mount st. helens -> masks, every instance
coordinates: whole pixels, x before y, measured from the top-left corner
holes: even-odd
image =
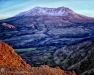
[[[15,48],[31,47],[42,46],[58,46],[62,46],[70,44],[75,43],[89,39],[93,40],[94,28],[94,18],[87,17],[76,13],[70,9],[65,7],[53,8],[40,7],[36,7],[28,11],[23,12],[15,16],[4,20],[0,20],[0,40],[5,42],[14,47]]]
[[[93,72],[94,74],[94,69],[93,65],[94,65],[93,61],[94,59],[92,59],[94,56],[93,52],[94,50],[94,27],[94,18],[88,17],[78,14],[70,9],[65,7],[54,8],[36,7],[28,11],[22,12],[15,16],[4,20],[0,20],[0,40],[7,43],[15,48],[25,48],[23,49],[16,49],[16,50],[23,59],[28,63],[33,66],[38,66],[45,63],[46,61],[49,66],[54,66],[58,65],[64,69],[71,70],[69,69],[74,69],[76,70],[78,74],[84,75],[87,73],[89,74]],[[25,52],[25,53],[23,52],[24,50]],[[27,47],[29,48],[26,48]],[[26,52],[27,51],[29,52]],[[85,62],[87,63],[84,63]],[[86,65],[83,65],[84,64]]]

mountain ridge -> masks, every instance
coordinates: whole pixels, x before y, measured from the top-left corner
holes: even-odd
[[[0,42],[0,75],[28,75],[26,74],[31,75],[59,75],[57,74],[62,75],[68,75],[73,74],[71,75],[76,75],[76,74],[73,70],[71,71],[66,71],[62,70],[58,67],[54,68],[52,68],[46,65],[43,65],[39,67],[31,67],[30,65],[23,61],[23,59],[16,53],[12,47],[7,44],[3,42]]]
[[[63,7],[54,8],[40,7],[35,7],[29,10],[22,12],[18,14],[13,17],[9,18],[9,21],[10,20],[16,18],[18,18],[25,17],[23,18],[32,17],[30,18],[35,17],[40,17],[38,18],[39,22],[40,20],[39,18],[43,19],[41,20],[46,20],[45,19],[49,21],[55,21],[53,22],[57,21],[58,18],[58,21],[66,23],[65,22],[65,21],[77,23],[82,23],[86,22],[84,23],[89,22],[94,22],[94,18],[85,16],[83,15],[81,15],[66,7],[62,6]],[[8,19],[5,19],[5,21],[8,20]],[[2,21],[4,21],[3,19]]]
[[[57,50],[58,50],[54,56],[56,57],[55,59],[59,62],[55,62],[57,63],[66,69],[66,67],[69,67],[68,65],[73,64],[73,66],[70,66],[70,69],[72,69],[78,67],[77,69],[79,69],[79,67],[80,65],[75,66],[74,63],[76,63],[74,62],[80,63],[76,61],[76,59],[80,58],[79,59],[79,61],[82,60],[79,56],[81,57],[81,55],[87,54],[87,50],[88,52],[92,52],[93,49],[91,49],[93,44],[94,43],[84,43],[82,42],[89,41],[94,41],[94,19],[89,17],[84,16],[76,13],[75,14],[71,13],[67,15],[63,16],[52,16],[48,14],[49,15],[41,15],[37,16],[37,15],[32,16],[31,12],[29,16],[18,16],[10,18],[3,20],[0,21],[0,41],[6,42],[7,43],[13,47],[13,48],[17,49],[19,48],[23,50],[23,48],[31,48],[29,49],[25,49],[26,55],[24,55],[24,51],[19,53],[19,54],[22,53],[22,58],[25,59],[26,57],[26,62],[30,63],[32,65],[34,65],[36,60],[37,64],[39,64],[39,61],[41,60],[37,60],[37,56],[38,57],[43,61],[40,62],[42,63],[46,61],[50,61],[49,62],[48,64],[52,65],[55,63],[51,63],[54,61],[52,57],[53,53]],[[82,64],[81,69],[85,68],[85,66],[87,66],[86,69],[89,66],[87,65],[83,65],[84,63],[83,61]],[[71,58],[68,58],[69,57],[71,56],[68,56],[72,51],[73,53]],[[35,10],[39,9],[39,10],[41,9],[37,8],[33,10],[36,11],[34,14],[38,14],[37,11]],[[80,71],[80,73],[85,72],[80,70],[78,70],[78,72]],[[87,60],[86,59],[86,64],[90,63]],[[89,48],[86,49],[86,45],[87,44]],[[66,59],[66,62],[63,61],[63,58]],[[90,58],[91,58],[93,54],[90,54]],[[41,58],[40,58],[40,54],[43,57]],[[31,63],[31,60],[33,62],[34,60],[34,63]],[[92,63],[90,66],[92,66],[94,64]],[[29,61],[27,58],[27,57],[30,59]],[[70,59],[73,58],[73,61]],[[82,44],[84,45],[82,48]],[[25,11],[23,14],[26,13]],[[47,60],[43,60],[46,59],[47,57]],[[59,11],[61,9],[60,7]],[[34,49],[34,50],[31,49],[35,48]],[[79,50],[79,51],[76,50],[80,49]],[[67,50],[68,52],[68,53],[66,52]],[[73,57],[74,54],[75,57]],[[92,60],[93,59],[89,60],[92,61]],[[40,10],[39,13],[41,12]],[[73,46],[68,46],[71,45]],[[66,48],[69,47],[71,48]],[[32,59],[31,57],[32,54]],[[53,10],[52,12],[54,12]],[[90,45],[91,47],[89,47]],[[76,53],[77,51],[77,55]],[[75,62],[74,61],[75,58]],[[93,67],[89,67],[91,68]],[[64,47],[65,46],[67,47]],[[67,59],[66,57],[67,56]]]
[[[53,8],[41,7],[35,7],[31,9],[27,11],[26,10],[26,14],[21,14],[23,13],[25,12],[23,12],[17,15],[19,16],[23,15],[28,16],[30,16],[30,12],[32,16],[36,16],[37,14],[37,16],[41,15],[45,15],[56,16],[63,16],[68,14],[69,13],[73,13],[73,11],[71,9],[64,7]]]
[[[29,13],[29,15],[30,16],[18,16],[20,15],[16,16],[15,16],[11,18],[3,20],[0,20],[0,32],[3,34],[0,34],[1,37],[0,40],[9,44],[16,48],[23,47],[24,47],[24,44],[26,47],[44,46],[44,42],[46,46],[53,45],[62,45],[69,44],[73,41],[75,42],[74,39],[76,39],[77,41],[79,40],[81,39],[82,40],[89,37],[92,38],[93,35],[94,19],[89,17],[84,16],[73,12],[71,9],[65,7],[53,8],[48,8],[36,7],[32,9],[31,8],[32,11],[36,11],[36,12],[36,13],[34,12],[34,14],[37,14],[33,16],[32,13]],[[45,14],[38,16],[36,15],[40,15],[37,12],[39,12],[40,9],[45,9],[45,11],[53,13],[57,11],[57,12],[61,11],[61,8],[63,13],[63,10],[69,10],[69,11],[71,10],[72,13],[69,12],[69,14],[64,16],[59,16],[43,15]],[[67,38],[66,41],[65,41],[61,38]],[[29,11],[26,11],[26,12],[22,13],[24,14],[26,13],[28,15],[27,12],[29,12]],[[58,41],[62,39],[63,40],[62,42]],[[19,40],[19,43],[16,42],[16,40]],[[75,38],[79,38],[78,40],[77,39]],[[26,43],[28,43],[28,46],[27,45]],[[73,39],[73,40],[69,40],[72,39]],[[32,37],[32,41],[31,39]],[[49,10],[51,11],[48,11]],[[13,40],[15,41],[12,41]],[[21,42],[22,41],[24,42]]]
[[[81,21],[82,20],[86,19],[87,22],[88,20],[92,19],[90,20],[94,22],[94,18],[89,17],[82,15],[78,14],[72,10],[68,8],[63,6],[63,7],[54,8],[40,7],[35,7],[27,11],[19,13],[19,14],[14,17],[21,16],[32,16],[30,17],[35,16],[46,16],[44,17],[49,16],[58,17],[62,17],[63,20],[72,20],[73,18],[73,20],[77,19]]]

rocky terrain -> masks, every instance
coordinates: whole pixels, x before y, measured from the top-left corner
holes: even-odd
[[[34,8],[24,12],[22,12],[15,16],[4,20],[0,20],[0,41],[6,42],[7,43],[14,48],[17,53],[24,59],[22,60],[20,57],[20,61],[21,60],[19,63],[18,59],[14,62],[15,59],[13,59],[7,63],[6,57],[4,57],[5,60],[1,63],[8,64],[8,66],[12,63],[15,67],[16,64],[14,63],[18,63],[17,65],[21,65],[22,63],[21,61],[23,61],[24,64],[24,65],[28,65],[24,62],[25,61],[33,67],[37,66],[37,68],[38,69],[40,68],[39,66],[44,64],[45,63],[50,66],[53,67],[58,66],[63,69],[69,70],[73,69],[74,70],[79,74],[77,75],[89,75],[94,74],[94,66],[93,68],[94,62],[93,64],[94,58],[93,60],[94,54],[94,31],[94,18],[89,17],[82,15],[79,14],[66,7],[51,8],[41,7],[36,7]],[[52,68],[52,71],[51,71],[54,75],[53,69],[55,70],[57,68]],[[42,69],[40,70],[44,71],[46,70]],[[38,71],[37,69],[38,75],[39,73],[39,69]],[[47,66],[46,66],[47,68],[51,68]],[[9,58],[10,60],[10,56],[8,56]],[[49,71],[48,69],[45,71]],[[42,68],[44,68],[44,65],[43,67],[41,67]],[[8,48],[4,49],[7,50],[7,49]],[[62,71],[61,69],[60,73]],[[55,74],[57,72],[56,70]],[[6,53],[5,55],[7,55]],[[1,55],[0,57],[2,57]],[[12,62],[13,60],[13,64]],[[36,71],[35,69],[34,71]],[[31,49],[28,49],[29,48]]]
[[[75,75],[77,74],[73,71],[66,71],[62,70],[58,67],[54,68],[52,68],[46,65],[42,65],[41,67],[32,67],[23,61],[21,57],[18,55],[17,54],[13,49],[12,47],[5,43],[1,42],[0,43],[0,74],[3,75],[28,75],[26,74],[31,75]]]
[[[0,20],[0,40],[7,43],[13,47],[14,48],[20,48],[35,47],[48,46],[52,46],[61,47],[65,45],[68,45],[73,43],[77,43],[81,41],[84,41],[88,39],[90,40],[94,40],[93,38],[94,36],[94,19],[89,17],[88,17],[78,14],[70,9],[66,7],[52,8],[38,7],[36,7],[32,9],[21,13],[15,16],[4,20]]]
[[[78,74],[79,75],[85,75],[87,72],[87,74],[91,74],[93,72],[94,75],[94,61],[93,63],[94,59],[94,42],[92,41],[85,41],[87,42],[83,42],[73,45],[65,46],[57,50],[52,51],[51,49],[51,51],[47,50],[37,50],[31,51],[24,53],[20,54],[24,60],[28,63],[33,66],[38,66],[46,62],[49,66],[55,66],[57,65],[64,69],[71,70],[75,70]]]
[[[20,73],[20,71],[24,71],[28,72],[28,71],[31,67],[31,66],[27,64],[27,63],[23,61],[21,57],[19,56],[18,55],[14,50],[12,47],[5,43],[1,42],[0,43],[0,74],[3,75],[22,75],[20,74],[16,74],[16,72]],[[23,75],[24,75],[24,74],[23,73]]]
[[[66,68],[70,70],[71,69],[73,69],[79,74],[87,72],[88,75],[88,70],[92,70],[91,73],[92,71],[94,75],[94,61],[93,63],[94,59],[94,41],[88,41],[86,42],[82,42],[78,44],[66,46],[61,48],[62,49],[59,49],[55,52],[53,56],[54,56],[54,59],[56,63],[57,64],[61,65],[64,69]]]

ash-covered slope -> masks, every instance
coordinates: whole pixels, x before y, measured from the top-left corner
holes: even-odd
[[[78,44],[66,46],[61,48],[62,49],[58,49],[54,54],[54,59],[57,64],[59,64],[64,68],[70,69],[74,69],[79,73],[77,74],[82,74],[82,73],[86,74],[86,73],[90,75],[94,74],[94,41],[88,41],[86,42],[82,42]]]
[[[36,7],[28,11],[24,12],[21,13],[16,16],[40,16],[44,15],[55,16],[65,16],[69,14],[70,12],[71,14],[74,13],[73,11],[68,8],[64,7],[54,8],[40,7]]]
[[[49,22],[54,21],[56,22],[58,18],[58,21],[63,22],[65,23],[66,20],[66,23],[72,22],[78,22],[76,23],[81,22],[79,23],[83,22],[87,23],[85,22],[91,22],[89,21],[94,22],[94,19],[89,17],[84,16],[76,13],[70,9],[66,7],[50,8],[44,7],[36,7],[28,11],[23,12],[15,16],[15,17],[22,16],[28,16],[28,17],[32,16],[30,17],[34,16],[38,16],[43,17],[44,15],[44,22],[45,20],[46,19],[48,19]],[[45,17],[49,17],[47,18]]]
[[[19,14],[14,17],[3,20],[0,21],[0,40],[5,42],[9,44],[15,48],[31,47],[38,46],[44,46],[44,43],[47,46],[61,46],[70,44],[75,43],[86,40],[93,40],[94,30],[94,19],[89,17],[84,16],[76,13],[70,9],[65,7],[54,8],[36,7],[28,11],[23,12]]]
[[[59,67],[55,68],[50,68],[49,66],[45,65],[44,65],[40,67],[30,67],[30,65],[26,64],[18,54],[17,56],[17,54],[13,49],[12,47],[5,43],[1,42],[0,43],[0,75],[28,75],[26,74],[31,75],[68,75],[73,74],[71,75],[75,75],[77,74],[73,71],[65,71],[60,69]]]
[[[90,41],[94,40],[94,19],[89,17],[84,16],[76,13],[70,9],[65,7],[53,8],[48,8],[36,7],[38,8],[34,8],[28,11],[23,12],[11,18],[6,19],[4,20],[0,20],[0,40],[5,42],[14,47],[15,48],[35,47],[43,47],[43,49],[41,49],[41,48],[34,51],[32,51],[29,53],[21,54],[21,55],[26,62],[33,64],[32,61],[36,65],[36,62],[38,62],[37,64],[44,63],[42,62],[47,61],[52,65],[57,65],[57,64],[61,66],[64,65],[63,68],[71,69],[75,68],[77,69],[78,72],[81,73],[82,73],[89,69],[88,68],[83,71],[83,70],[84,69],[78,70],[79,66],[79,63],[78,65],[78,68],[74,64],[79,62],[76,59],[80,56],[80,52],[79,51],[81,51],[79,45],[81,44],[83,46],[88,45],[89,49],[88,48],[87,53],[90,49],[91,53],[92,51],[90,43],[84,44],[86,43],[81,43],[84,41]],[[70,59],[74,60],[74,61],[69,60],[68,62],[67,58],[69,59],[70,52],[72,49],[73,54],[72,54],[73,59],[71,57]],[[63,48],[59,51],[61,51],[61,55],[59,52],[58,49],[61,49],[59,48],[64,46],[67,46]],[[81,52],[86,54],[85,50],[84,48]],[[83,56],[79,61],[80,62],[86,56]],[[68,47],[70,47],[65,45],[71,45],[69,50],[69,48],[67,48]],[[66,53],[67,49],[68,49],[69,53]],[[65,51],[65,56],[63,57],[62,54],[64,54]],[[72,46],[71,44],[75,44],[77,45]],[[74,49],[74,46],[76,46],[78,47]],[[77,50],[79,50],[77,55]],[[48,47],[51,46],[51,48]],[[58,57],[60,56],[62,56],[62,57]],[[94,66],[90,65],[92,66],[91,68]],[[77,43],[81,42],[78,44]],[[88,58],[88,53],[87,55]],[[59,53],[60,55],[58,55]],[[84,55],[83,53],[82,55]],[[82,61],[81,63],[83,63]],[[83,68],[83,66],[81,67]],[[66,51],[65,50],[66,48]],[[57,59],[58,58],[58,61]],[[91,62],[91,59],[90,60]],[[29,62],[28,61],[29,59]],[[65,64],[62,64],[63,63]]]
[[[20,54],[23,59],[28,63],[33,66],[33,65],[37,66],[35,65],[40,65],[44,63],[45,62],[48,64],[46,65],[53,66],[59,65],[57,66],[64,68],[62,69],[72,70],[70,69],[77,71],[75,72],[79,74],[76,75],[93,75],[94,73],[94,41],[85,41],[87,42],[83,42],[73,45],[65,46],[57,50],[52,51],[54,50],[49,51],[51,50],[45,50],[47,49],[43,50],[38,50],[30,51],[26,53]]]

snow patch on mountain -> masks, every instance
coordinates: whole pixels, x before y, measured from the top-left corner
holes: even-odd
[[[21,13],[16,16],[37,16],[44,15],[57,16],[65,16],[71,13],[71,14],[74,13],[71,9],[64,7],[52,8],[40,7],[36,7],[28,11],[24,12]]]

